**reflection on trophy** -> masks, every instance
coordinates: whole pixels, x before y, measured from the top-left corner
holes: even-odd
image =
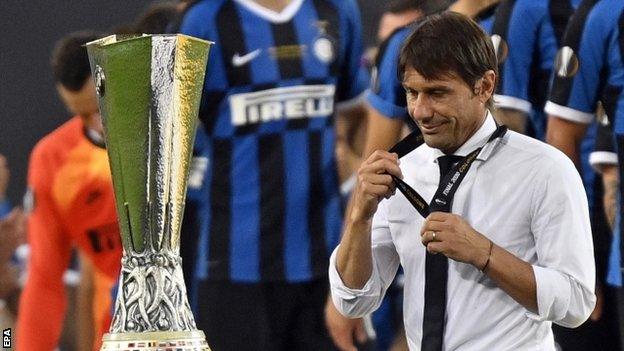
[[[180,233],[192,147],[210,42],[182,35],[165,35],[122,37],[113,35],[87,44],[91,68],[96,85],[112,176],[123,246],[122,267],[113,321],[109,333],[104,336],[103,350],[209,350],[203,331],[197,330],[187,298],[179,253]]]

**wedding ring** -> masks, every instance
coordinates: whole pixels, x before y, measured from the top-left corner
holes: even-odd
[[[432,241],[435,241],[436,237],[436,235],[435,231],[432,231]]]

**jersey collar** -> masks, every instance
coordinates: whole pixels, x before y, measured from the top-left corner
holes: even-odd
[[[258,16],[270,22],[275,23],[284,23],[290,21],[296,14],[302,5],[304,0],[292,0],[290,4],[280,12],[276,12],[272,10],[266,8],[258,4],[252,0],[234,0],[239,4]]]

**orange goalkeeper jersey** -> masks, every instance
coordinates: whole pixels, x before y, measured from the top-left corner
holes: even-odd
[[[72,248],[77,248],[92,264],[94,271],[94,292],[93,311],[95,328],[96,348],[110,324],[113,299],[112,292],[119,275],[122,249],[115,209],[111,177],[106,150],[92,142],[86,135],[82,121],[79,117],[74,117],[40,141],[35,147],[31,155],[28,176],[28,184],[33,196],[33,206],[28,223],[28,239],[31,249],[28,278],[20,302],[16,335],[17,350],[52,350],[57,347],[63,323],[66,305],[62,276],[69,264]]]

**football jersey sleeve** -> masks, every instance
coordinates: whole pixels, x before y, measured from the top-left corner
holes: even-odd
[[[554,71],[554,78],[548,102],[545,107],[546,112],[574,122],[583,123],[592,123],[601,87],[601,79],[605,62],[604,54],[608,49],[611,30],[605,20],[605,14],[594,6],[595,1],[584,1],[570,21],[563,39],[562,45],[556,57]]]
[[[355,1],[349,0],[345,3],[346,11],[347,24],[346,28],[347,32],[342,34],[350,38],[346,43],[345,54],[343,57],[344,60],[338,80],[339,82],[337,88],[336,97],[338,102],[351,100],[365,91],[368,79],[368,74],[362,60],[363,56],[362,30],[359,10]]]
[[[404,90],[397,74],[398,70],[398,60],[401,48],[403,43],[410,31],[409,27],[404,27],[391,35],[386,41],[381,44],[372,74],[371,84],[367,93],[367,100],[370,106],[382,115],[388,118],[397,119],[401,119],[407,117],[406,100]]]
[[[30,256],[28,264],[28,277],[21,296],[17,326],[19,332],[16,339],[17,348],[21,350],[51,350],[56,348],[61,334],[66,304],[64,288],[62,276],[69,263],[71,250],[71,244],[61,227],[50,194],[52,169],[51,164],[44,156],[41,148],[35,148],[32,155],[28,174],[28,184],[34,198],[34,204],[28,218],[28,242],[30,246]]]
[[[499,63],[499,82],[495,96],[495,100],[498,107],[518,110],[528,114],[531,110],[532,106],[529,95],[530,85],[530,77],[533,67],[540,62],[534,62],[536,58],[546,55],[553,56],[557,49],[557,45],[553,35],[550,39],[540,33],[543,31],[544,22],[547,17],[546,6],[535,6],[535,2],[529,1],[509,1],[501,3],[497,9],[491,36]],[[535,50],[541,51],[539,56],[535,54]],[[552,51],[550,53],[542,51]]]
[[[615,144],[615,140],[612,129],[610,124],[600,123],[598,125],[596,136],[596,140],[593,152],[589,155],[589,164],[595,169],[600,165],[618,165],[618,159]]]

